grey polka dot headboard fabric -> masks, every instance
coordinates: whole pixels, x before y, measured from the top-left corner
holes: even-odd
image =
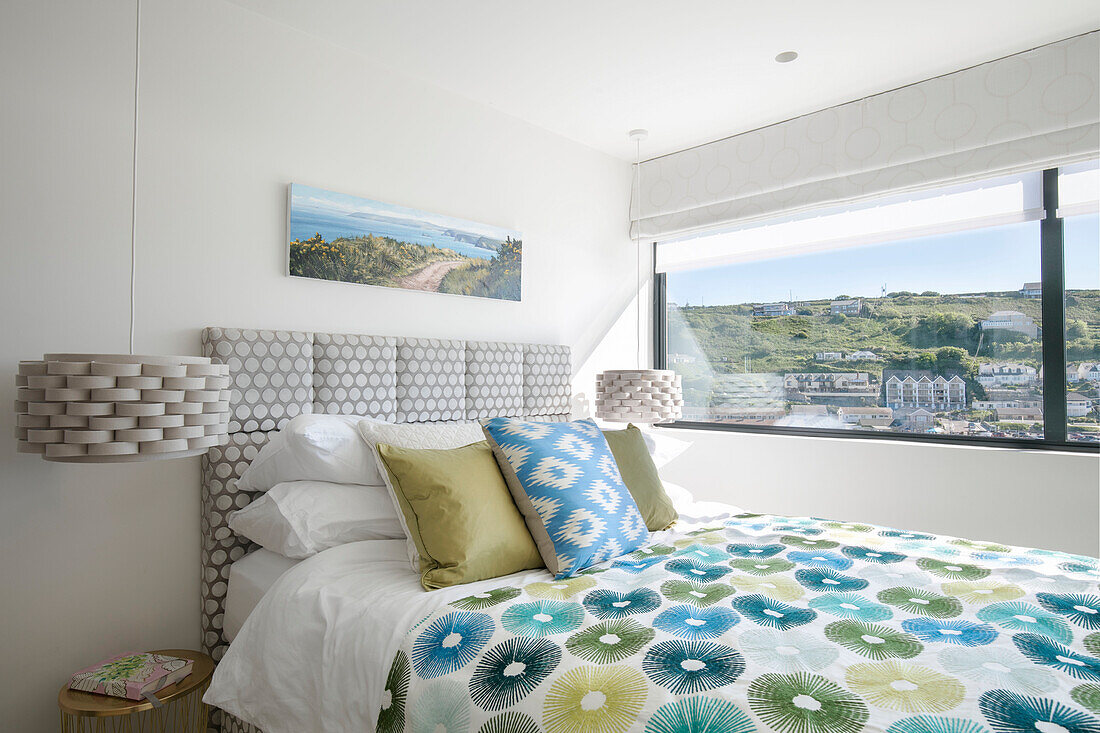
[[[202,641],[204,650],[218,661],[228,645],[221,632],[230,564],[256,547],[231,532],[227,524],[228,514],[249,504],[255,494],[238,490],[235,482],[271,435],[295,416],[304,413],[357,414],[399,422],[458,421],[500,416],[517,416],[550,421],[569,420],[571,397],[571,360],[568,346],[430,339],[208,327],[201,332],[203,355],[229,365],[232,382],[230,435],[227,444],[212,449],[202,458]]]

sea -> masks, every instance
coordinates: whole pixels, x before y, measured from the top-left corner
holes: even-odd
[[[299,209],[292,210],[290,226],[290,239],[306,240],[319,232],[326,241],[332,241],[337,238],[372,235],[390,237],[396,240],[447,249],[472,258],[491,259],[496,255],[494,251],[475,246],[466,242],[457,241],[441,232],[387,222],[375,222],[364,219],[359,220],[341,215]]]

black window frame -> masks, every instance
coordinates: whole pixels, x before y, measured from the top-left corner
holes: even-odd
[[[1040,439],[965,437],[951,435],[912,433],[892,433],[854,429],[849,430],[680,420],[661,424],[659,427],[789,436],[901,441],[922,443],[1087,453],[1100,454],[1100,444],[1073,442],[1067,440],[1066,368],[1064,268],[1064,220],[1058,216],[1058,167],[1042,170],[1042,198],[1044,217],[1040,222],[1041,301],[1043,370],[1045,375],[1060,374],[1062,379],[1043,379],[1044,438]],[[653,242],[653,356],[655,368],[667,369],[667,294],[665,273],[656,272],[656,252],[657,242]]]

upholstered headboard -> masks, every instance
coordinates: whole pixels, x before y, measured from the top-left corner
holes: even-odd
[[[237,490],[236,481],[272,433],[296,415],[305,413],[358,414],[399,422],[462,421],[498,416],[519,416],[546,421],[567,420],[570,412],[571,380],[570,350],[565,346],[262,330],[210,327],[202,331],[203,355],[229,365],[232,382],[228,444],[211,449],[202,460],[202,641],[204,650],[219,661],[228,644],[221,633],[230,564],[255,547],[231,532],[227,524],[227,514],[248,504],[255,494]]]

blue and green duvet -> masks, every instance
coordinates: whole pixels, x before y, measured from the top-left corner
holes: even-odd
[[[377,731],[446,731],[450,733],[744,733],[775,730],[784,733],[1005,733],[1041,732],[1100,733],[1100,575],[1097,559],[826,520],[745,514],[721,526],[679,535],[592,568],[574,579],[502,587],[458,600],[424,618],[408,633],[390,668]]]

